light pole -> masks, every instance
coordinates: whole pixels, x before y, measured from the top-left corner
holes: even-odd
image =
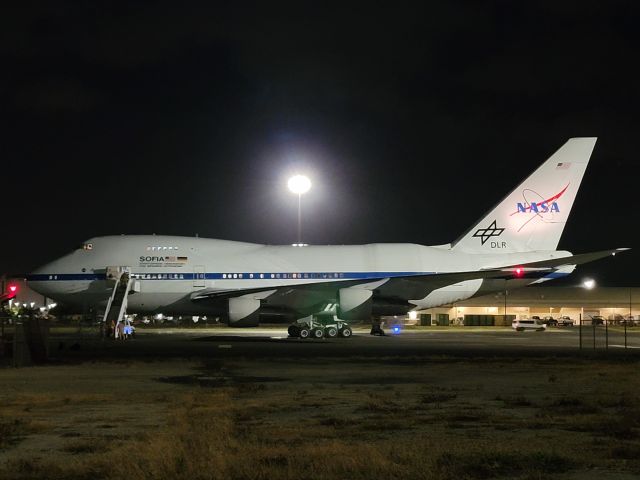
[[[582,287],[588,290],[594,289],[595,285],[595,280],[591,279],[585,279],[584,281],[583,279]],[[579,335],[580,346],[580,350],[582,350],[582,324],[583,316],[581,312],[580,316]],[[595,347],[595,328],[594,330],[594,349]],[[593,317],[592,319],[592,326],[593,324]]]
[[[628,318],[624,323],[624,343],[625,351],[627,348],[627,324],[631,321],[632,315],[632,294],[631,285],[629,288],[629,314]]]
[[[507,324],[508,324],[507,317],[507,293],[508,295],[507,286],[507,281],[508,280],[504,279],[504,323]]]
[[[301,231],[302,230],[301,223],[301,199],[302,195],[308,191],[311,187],[311,182],[307,176],[301,175],[295,175],[288,180],[288,187],[291,192],[298,195],[298,228],[297,233],[298,233],[296,246],[302,246]]]

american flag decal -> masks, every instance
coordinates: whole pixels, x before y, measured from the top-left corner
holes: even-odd
[[[556,169],[557,170],[566,170],[570,168],[571,164],[570,162],[561,162],[557,164]]]

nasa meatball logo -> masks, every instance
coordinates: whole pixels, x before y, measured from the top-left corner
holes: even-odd
[[[568,183],[564,188],[554,195],[550,196],[546,198],[539,193],[531,189],[526,189],[522,191],[523,202],[516,202],[516,210],[510,215],[523,214],[535,214],[560,213],[560,208],[557,200],[565,193],[569,186]]]
[[[543,195],[532,189],[524,189],[522,192],[522,202],[516,202],[516,209],[509,215],[522,220],[521,225],[517,228],[517,232],[521,232],[528,224],[534,225],[537,223],[553,223],[558,222],[561,218],[561,210],[559,200],[568,189],[569,183],[555,195],[547,196]],[[568,164],[558,164],[562,166]]]

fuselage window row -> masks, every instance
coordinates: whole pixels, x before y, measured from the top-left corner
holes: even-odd
[[[337,273],[248,273],[250,274],[237,273],[211,274],[215,277],[221,274],[221,278],[226,280],[237,279],[322,279],[345,278],[345,273],[335,272]],[[185,274],[144,274],[132,273],[130,278],[145,280],[185,280]]]

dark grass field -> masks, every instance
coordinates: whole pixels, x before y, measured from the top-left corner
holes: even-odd
[[[436,353],[336,355],[302,358],[279,342],[269,343],[270,355],[241,353],[247,342],[229,340],[199,342],[191,337],[156,335],[144,339],[143,355],[135,355],[142,338],[115,346],[82,339],[74,351],[69,338],[51,364],[20,369],[0,368],[0,478],[7,479],[237,479],[478,479],[501,478],[534,479],[631,479],[640,477],[640,380],[637,357],[550,356],[542,349],[539,356],[520,357],[513,352],[495,356],[479,350],[464,355]],[[364,338],[362,343],[392,340]]]

